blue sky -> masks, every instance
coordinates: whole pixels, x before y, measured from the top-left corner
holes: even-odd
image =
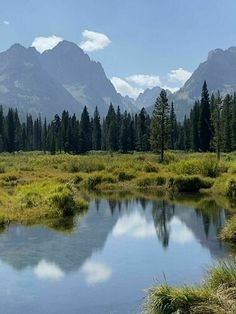
[[[108,77],[113,78],[113,82],[120,91],[134,96],[147,87],[151,87],[157,84],[174,88],[181,86],[190,74],[201,62],[205,60],[209,51],[216,48],[227,48],[231,46],[236,46],[236,0],[106,0],[2,0],[0,14],[0,51],[4,50],[14,43],[18,42],[30,47],[35,38],[55,36],[78,43],[86,42],[84,46],[91,58],[101,62]],[[39,44],[45,44],[42,40]],[[50,42],[46,41],[46,47]]]

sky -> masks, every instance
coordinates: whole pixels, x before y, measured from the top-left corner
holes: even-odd
[[[15,43],[19,43],[27,47],[33,45],[41,52],[46,49],[50,49],[61,40],[65,39],[77,43],[93,60],[100,61],[107,75],[120,93],[136,98],[144,89],[158,86],[171,89],[173,91],[181,87],[200,63],[205,61],[210,50],[218,48],[225,49],[232,46],[236,46],[236,0],[230,0],[79,0],[0,0],[0,52],[5,50]]]

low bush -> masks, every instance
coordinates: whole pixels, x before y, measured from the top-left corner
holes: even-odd
[[[177,176],[169,179],[168,183],[168,187],[179,192],[197,192],[202,188],[209,188],[212,186],[212,182],[210,180],[204,179],[198,176]]]
[[[137,185],[140,187],[157,186],[162,186],[166,184],[166,178],[164,176],[158,175],[145,175],[137,179]]]
[[[136,176],[132,173],[126,172],[124,171],[122,171],[118,173],[118,180],[121,181],[126,181],[131,180]]]
[[[230,218],[226,223],[224,227],[221,231],[220,234],[220,238],[225,241],[231,242],[236,244],[236,216],[235,216],[231,218]]]
[[[91,175],[93,176],[89,176],[87,180],[87,185],[88,189],[92,190],[96,189],[97,185],[101,184],[102,180],[101,176],[99,175]]]
[[[159,170],[159,168],[157,166],[150,163],[146,164],[144,167],[144,171],[148,173],[152,173],[153,172],[157,173]]]
[[[226,189],[226,195],[229,197],[233,199],[236,199],[236,180],[232,179],[231,179],[225,184],[227,184]]]
[[[54,208],[58,211],[60,215],[64,217],[68,216],[73,215],[76,208],[76,204],[73,193],[69,185],[61,185],[56,189],[54,193],[50,196],[49,201],[50,206]]]

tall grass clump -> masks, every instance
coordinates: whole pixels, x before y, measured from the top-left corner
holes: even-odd
[[[215,178],[217,177],[222,173],[227,172],[228,168],[227,164],[223,161],[219,162],[214,156],[210,155],[205,155],[207,156],[201,155],[200,154],[197,156],[195,155],[191,157],[186,155],[186,158],[180,160],[172,165],[171,166],[171,170],[178,174],[193,175],[201,175],[207,177]]]
[[[210,180],[202,178],[199,176],[182,176],[184,175],[180,176],[171,177],[168,182],[168,186],[175,191],[180,192],[198,192],[200,189],[205,188],[209,188],[212,186],[212,182]]]
[[[225,241],[234,243],[235,245],[236,243],[236,215],[230,219],[228,220],[223,228],[220,233],[220,238]]]
[[[57,212],[59,217],[60,216],[64,216],[62,217],[70,216],[74,214],[76,210],[81,209],[83,209],[87,207],[87,203],[83,200],[75,197],[73,190],[73,188],[68,184],[64,184],[66,185],[61,185],[55,189],[55,190],[52,194],[49,199],[49,203],[51,207],[53,207]]]
[[[143,313],[152,314],[175,314],[173,313],[200,314],[206,313],[213,314],[231,314],[236,313],[236,261],[228,261],[221,263],[216,267],[209,271],[205,279],[201,285],[196,287],[172,287],[167,285],[162,285],[154,287],[148,290],[146,301],[143,308]]]

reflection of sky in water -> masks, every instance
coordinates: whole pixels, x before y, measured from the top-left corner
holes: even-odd
[[[135,201],[117,204],[102,201],[98,207],[93,201],[86,215],[78,220],[78,224],[70,235],[59,233],[44,227],[35,227],[27,228],[20,226],[10,226],[8,231],[0,236],[0,313],[15,314],[38,314],[45,313],[49,314],[80,313],[92,314],[121,313],[132,313],[142,301],[144,295],[143,290],[153,284],[156,279],[160,282],[166,279],[171,284],[192,284],[200,281],[202,277],[204,268],[212,264],[216,259],[227,255],[227,250],[217,239],[218,228],[224,223],[224,211],[220,210],[212,216],[206,217],[195,209],[171,205],[166,202],[150,202],[142,203]]]
[[[84,272],[85,276],[85,280],[88,285],[96,285],[96,284],[108,281],[110,279],[112,272],[111,268],[104,263],[90,260],[87,260],[82,267],[82,271]]]
[[[34,267],[34,272],[38,279],[46,279],[57,280],[61,279],[64,275],[64,273],[55,263],[51,263],[44,260],[41,260],[35,268]]]

